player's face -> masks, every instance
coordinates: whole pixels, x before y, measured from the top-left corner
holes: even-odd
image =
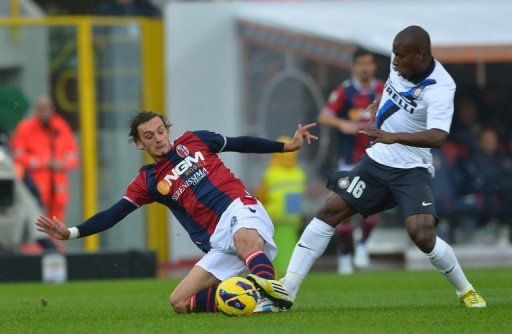
[[[162,121],[159,117],[155,117],[150,120],[141,124],[137,127],[139,138],[136,143],[137,147],[144,150],[156,161],[160,160],[162,158],[170,151],[171,147],[169,140],[169,132]]]
[[[352,70],[355,77],[361,82],[366,83],[371,80],[374,76],[376,69],[376,65],[373,56],[369,54],[359,56],[355,59]]]
[[[424,51],[411,48],[406,45],[399,43],[395,41],[393,45],[393,52],[395,55],[393,62],[393,68],[397,71],[399,75],[406,79],[410,79],[416,75],[421,68],[423,61]]]

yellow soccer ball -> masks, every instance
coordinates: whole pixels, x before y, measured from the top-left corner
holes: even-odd
[[[257,304],[259,298],[259,294],[256,288],[252,282],[242,277],[232,277],[222,282],[221,282],[216,291],[216,302],[219,310],[223,313],[230,316],[245,316],[251,314],[254,310]]]

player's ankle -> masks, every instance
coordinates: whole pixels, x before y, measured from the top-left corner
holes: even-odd
[[[295,299],[298,291],[301,284],[304,279],[304,276],[291,272],[287,272],[285,276],[281,281],[289,293],[292,298]]]

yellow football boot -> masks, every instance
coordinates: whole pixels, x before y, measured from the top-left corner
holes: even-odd
[[[461,303],[468,308],[482,308],[486,307],[486,303],[484,299],[474,290],[468,290],[460,299]]]
[[[293,300],[292,298],[282,283],[276,280],[265,279],[255,275],[249,274],[246,278],[253,282],[260,292],[262,294],[274,302],[275,305],[280,309],[286,310],[291,308],[293,304]]]

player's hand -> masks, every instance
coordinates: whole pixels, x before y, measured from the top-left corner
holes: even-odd
[[[381,143],[386,144],[393,144],[398,142],[398,139],[394,133],[387,132],[380,129],[374,128],[370,128],[363,130],[359,131],[359,133],[371,137],[371,144]]]
[[[62,162],[63,161],[57,160],[52,160],[48,162],[47,161],[46,167],[54,171],[55,171],[59,172],[64,171],[64,166]]]
[[[349,135],[356,135],[361,128],[357,121],[356,122],[344,120],[340,120],[338,124],[338,129],[343,133]]]
[[[60,240],[68,240],[70,233],[66,226],[55,217],[51,218],[45,216],[41,216],[36,220],[37,230],[44,233],[45,233],[54,238]]]
[[[318,137],[313,135],[308,130],[316,126],[316,123],[311,123],[306,125],[298,124],[298,128],[293,137],[292,141],[285,143],[283,152],[290,152],[298,150],[302,147],[304,142],[304,137],[309,145],[312,140],[318,140]]]
[[[370,118],[368,122],[368,127],[370,127],[374,126],[375,122],[376,116],[381,99],[382,95],[378,95],[374,101],[367,107],[366,112],[370,113]]]

